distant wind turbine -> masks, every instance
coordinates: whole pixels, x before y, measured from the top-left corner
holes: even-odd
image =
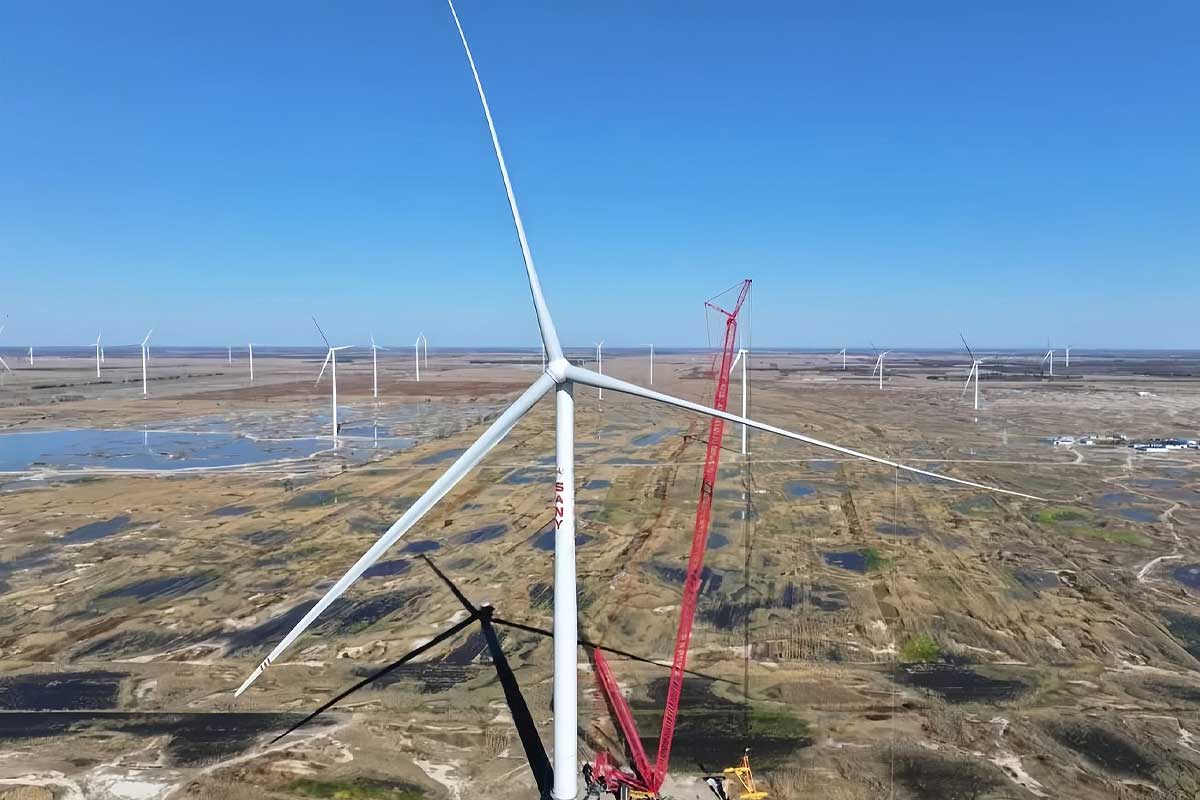
[[[252,343],[248,343],[249,371],[250,382],[254,383],[254,362],[253,347]]]
[[[653,343],[648,345],[650,349],[649,362],[649,385],[654,386],[654,358],[655,352]]]
[[[847,351],[845,347],[843,347],[840,352],[842,358],[843,366],[843,370],[847,370]]]
[[[1049,364],[1049,377],[1053,378],[1054,356],[1054,351],[1051,347],[1046,353],[1041,362],[1043,366],[1048,362]]]
[[[349,345],[336,347],[332,346],[314,317],[313,322],[326,345],[328,349],[327,354],[316,383],[319,383],[327,366],[331,367],[332,401],[332,432],[335,445],[338,437],[337,396],[336,353],[341,350],[349,349]]]
[[[603,374],[602,365],[602,349],[604,344],[604,340],[600,340],[596,345],[597,374]],[[598,391],[598,399],[602,399],[602,387],[597,387]]]
[[[29,365],[32,366],[34,365],[34,357],[33,348],[34,347],[30,346],[28,355]]]
[[[98,335],[95,345],[96,373],[97,378],[99,378],[100,374],[102,359],[102,351],[100,343],[102,335],[102,331]]]
[[[228,365],[232,365],[232,348],[230,345],[228,348],[228,357],[227,363]]]
[[[427,339],[423,332],[419,332],[414,344],[414,353],[416,368],[416,380],[420,382],[421,356],[421,345],[424,344],[424,357],[426,369],[428,367],[428,354]]]
[[[884,351],[878,353],[876,364],[871,374],[873,376],[878,372],[879,390],[883,390],[884,372],[884,357],[890,353],[890,351]]]
[[[1070,356],[1071,346],[1065,346],[1065,367],[1068,368],[1070,367]]]
[[[147,368],[148,346],[148,341],[153,331],[153,327],[146,335],[141,344],[142,364],[143,392],[143,396],[147,396],[148,392],[147,387]]]
[[[377,364],[377,350],[387,350],[377,345],[373,337],[373,333],[370,336],[373,364],[373,396],[376,400],[378,397]]]
[[[979,367],[983,361],[976,358],[966,342],[964,338],[960,332],[960,337],[972,361],[969,370],[967,378],[960,396],[960,400],[964,397],[971,383],[973,377],[975,382],[974,403],[974,410],[979,411]]]
[[[11,374],[12,371],[8,364],[3,359],[0,355],[0,366],[3,366],[6,371]],[[7,323],[0,322],[0,333],[2,333]]]

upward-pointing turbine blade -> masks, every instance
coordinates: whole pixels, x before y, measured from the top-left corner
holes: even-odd
[[[332,346],[314,317],[312,317],[313,322],[326,345],[327,345],[327,348],[331,348]]]
[[[964,398],[967,391],[970,385],[971,380],[977,367],[973,364],[971,369],[970,369],[960,397],[960,400]]]
[[[960,337],[967,351],[973,362],[976,360],[964,337],[960,331]]]
[[[462,43],[477,89],[490,134],[499,169],[506,192],[527,274],[528,281],[543,344],[551,360],[562,359],[563,353],[553,321],[543,295],[538,276],[521,218],[495,126],[483,86],[462,26],[452,1],[447,1]]]
[[[439,501],[507,435],[523,415],[529,411],[541,397],[555,385],[553,378],[544,373],[491,424],[488,428],[355,563],[275,647],[237,690],[234,697],[241,695],[312,623],[317,617],[371,566]]]
[[[913,473],[979,489],[1041,501],[1045,498],[952,477],[917,468],[796,433],[750,419],[654,391],[570,364],[566,369],[566,379],[597,388],[604,388],[660,402],[687,410],[713,416],[735,423],[864,460],[882,464]]]

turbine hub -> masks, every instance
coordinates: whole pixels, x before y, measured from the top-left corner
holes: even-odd
[[[567,370],[570,365],[566,358],[561,357],[550,360],[547,364],[546,369],[546,373],[552,377],[556,384],[561,384],[567,381],[566,375]]]

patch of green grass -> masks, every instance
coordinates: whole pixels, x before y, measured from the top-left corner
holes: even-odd
[[[941,650],[936,640],[929,633],[921,633],[909,638],[902,646],[900,650],[900,660],[904,663],[928,663],[937,661],[941,655]]]
[[[1048,506],[1038,511],[1035,518],[1038,522],[1045,524],[1051,524],[1065,522],[1080,521],[1089,519],[1089,515],[1085,512],[1078,509],[1061,506]]]
[[[1100,528],[1080,528],[1072,529],[1072,534],[1101,539],[1107,542],[1142,548],[1149,547],[1152,543],[1149,538],[1133,530]]]
[[[751,712],[749,722],[749,735],[779,739],[799,739],[806,736],[810,733],[810,726],[808,722],[785,712],[754,705]]]
[[[306,779],[298,780],[289,787],[290,791],[302,797],[326,800],[423,800],[426,795],[418,786],[404,782],[357,777],[338,781],[321,781]]]
[[[893,559],[886,557],[875,548],[869,547],[862,550],[865,559],[867,572],[873,572],[885,569],[892,565]]]

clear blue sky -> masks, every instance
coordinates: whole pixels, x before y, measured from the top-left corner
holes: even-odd
[[[462,0],[459,8],[490,96],[551,306],[566,342],[703,344],[701,300],[747,275],[755,279],[755,345],[952,345],[960,329],[979,347],[1036,345],[1200,347],[1200,88],[1199,7],[1194,3],[503,3]],[[152,325],[161,344],[316,344],[310,313],[340,342],[409,342],[422,327],[433,345],[534,345],[535,329],[511,225],[470,76],[447,9],[437,0],[372,3],[7,3],[0,15],[0,313],[10,315],[2,343],[89,344],[101,326],[109,342],[136,341]]]

